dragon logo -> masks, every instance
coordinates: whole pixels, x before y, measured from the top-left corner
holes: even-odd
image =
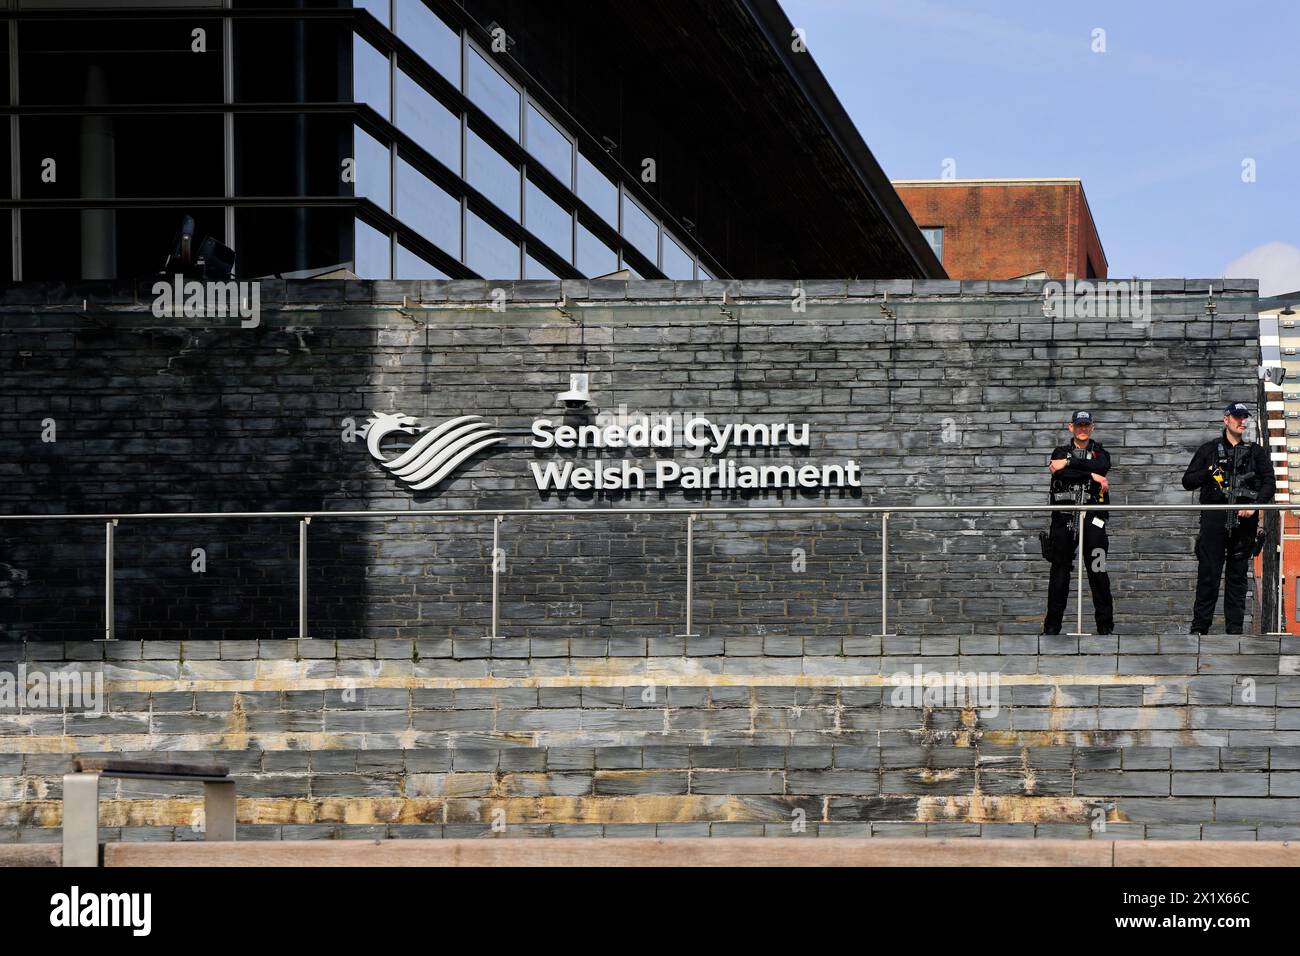
[[[366,440],[368,452],[385,468],[415,491],[427,490],[436,486],[466,460],[490,446],[506,441],[506,436],[476,416],[470,415],[453,418],[435,427],[420,425],[417,419],[403,414],[375,412],[359,432]],[[384,437],[395,433],[423,434],[405,451],[390,460],[380,448]]]

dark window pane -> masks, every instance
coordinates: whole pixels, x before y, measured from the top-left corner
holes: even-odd
[[[351,122],[342,115],[275,114],[236,114],[234,118],[235,150],[235,194],[242,196],[334,196],[355,194],[353,184],[343,181],[343,160],[353,154]]]
[[[398,69],[396,80],[396,125],[423,148],[458,175],[461,171],[460,131],[461,127],[459,116],[444,105],[404,72]]]
[[[458,198],[449,194],[431,181],[418,170],[399,157],[397,168],[397,218],[423,237],[459,260],[461,251],[460,230],[461,203]]]
[[[114,19],[83,20],[72,17],[24,20],[18,32],[20,87],[23,104],[222,103],[222,22],[211,19],[141,19],[122,16]],[[202,30],[202,52],[195,52],[194,29]]]
[[[471,47],[468,54],[468,98],[515,139],[519,139],[519,120],[520,98],[519,91],[476,50]]]
[[[296,20],[258,17],[233,19],[234,97],[236,102],[345,102],[351,100],[351,50],[353,35],[344,24],[321,20]]]
[[[572,261],[572,239],[573,216],[529,180],[526,184],[526,227],[566,261]]]
[[[422,257],[407,248],[399,242],[397,246],[397,254],[394,273],[394,279],[448,279],[447,275],[438,269]]]
[[[0,196],[7,197],[11,194],[5,184],[10,183],[11,162],[10,149],[10,124],[7,117],[0,121]],[[7,253],[11,248],[12,237],[9,210],[0,210],[0,277],[0,281],[8,281],[11,277],[11,256]],[[8,76],[8,22],[0,22],[0,72],[0,76]]]
[[[467,131],[467,158],[468,182],[516,221],[520,218],[520,171],[485,142],[472,129]]]
[[[577,223],[577,258],[576,267],[584,276],[593,277],[604,275],[618,271],[618,259],[617,254],[597,238],[583,224]]]
[[[535,157],[568,188],[572,189],[573,170],[572,165],[572,143],[564,134],[534,107],[529,103],[526,115],[526,135],[528,151]]]
[[[235,214],[236,271],[243,279],[312,270],[320,271],[343,266],[352,258],[353,236],[353,216],[350,210],[333,208],[239,208]]]
[[[632,245],[652,262],[657,262],[658,225],[644,210],[624,193],[623,200],[623,235],[630,241]]]
[[[466,265],[485,279],[518,279],[520,269],[519,248],[513,241],[502,235],[472,212],[468,212],[466,221],[467,237],[467,248]]]
[[[355,196],[369,199],[385,211],[391,211],[390,172],[391,157],[389,147],[382,143],[359,127],[354,127],[355,168]]]
[[[387,279],[391,277],[391,242],[389,236],[360,219],[356,219],[354,265],[353,270],[358,277],[364,279]]]
[[[196,220],[196,241],[210,235],[224,242],[224,215],[220,208],[193,208],[61,210],[24,210],[22,214],[23,274],[25,280],[67,280],[71,278],[105,278],[138,279],[151,277],[159,273],[172,246],[174,235],[184,215],[189,214]]]
[[[13,237],[12,220],[16,213],[3,208],[0,212],[0,283],[12,281],[12,261]],[[9,133],[8,124],[0,123],[0,173],[7,177],[9,166]],[[4,30],[0,28],[0,40],[4,39]],[[4,191],[0,187],[0,195]],[[0,55],[0,61],[4,56]]]
[[[388,56],[360,37],[354,35],[353,52],[353,98],[355,102],[369,104],[385,119],[390,119],[390,62]]]
[[[461,86],[460,35],[440,18],[421,0],[397,0],[395,32],[429,64],[451,82],[458,90]]]
[[[218,115],[174,115],[163,117],[121,114],[109,115],[22,117],[20,128],[22,195],[29,198],[105,198],[195,196],[220,197],[224,192],[222,169],[223,143],[222,118]],[[158,148],[157,136],[160,123],[166,125],[167,135],[187,145],[179,157],[174,151]]]
[[[13,280],[11,248],[13,243],[12,220],[13,213],[9,210],[0,210],[0,243],[3,243],[3,252],[0,252],[0,282],[9,282]]]
[[[579,152],[577,174],[578,178],[577,193],[580,198],[608,223],[616,228],[618,223],[618,190],[614,183],[606,177]]]

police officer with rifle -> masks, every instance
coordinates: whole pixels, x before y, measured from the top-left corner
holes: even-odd
[[[1221,436],[1198,447],[1183,477],[1183,488],[1199,492],[1199,503],[1245,505],[1242,509],[1200,511],[1200,529],[1196,545],[1198,573],[1191,634],[1209,633],[1226,562],[1224,609],[1227,634],[1243,633],[1247,570],[1252,557],[1262,549],[1262,538],[1257,545],[1258,511],[1249,506],[1272,502],[1275,490],[1274,472],[1267,447],[1245,441],[1243,432],[1251,413],[1244,403],[1232,403],[1225,411]]]
[[[1043,625],[1043,634],[1059,634],[1070,589],[1072,570],[1078,547],[1081,516],[1083,521],[1084,556],[1098,634],[1111,634],[1114,630],[1112,597],[1106,563],[1108,548],[1107,511],[1053,511],[1049,530],[1042,535],[1043,554],[1051,563],[1047,612]],[[1110,454],[1092,436],[1094,421],[1089,411],[1075,411],[1070,420],[1071,443],[1053,449],[1048,466],[1051,474],[1050,499],[1052,504],[1107,504],[1110,500],[1107,474],[1111,467]]]

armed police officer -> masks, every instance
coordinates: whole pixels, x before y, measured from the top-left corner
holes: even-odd
[[[1226,562],[1224,605],[1226,634],[1243,633],[1247,570],[1255,551],[1259,512],[1251,506],[1272,502],[1275,491],[1274,472],[1267,447],[1244,440],[1244,430],[1251,413],[1245,403],[1231,403],[1224,412],[1222,435],[1202,445],[1196,451],[1181,481],[1185,490],[1198,491],[1201,504],[1245,504],[1245,508],[1201,511],[1196,550],[1198,573],[1191,634],[1209,633]]]
[[[1043,553],[1051,562],[1047,612],[1043,625],[1043,634],[1059,634],[1070,588],[1073,564],[1077,553],[1081,520],[1084,548],[1084,556],[1098,633],[1113,634],[1113,608],[1110,584],[1105,562],[1108,549],[1107,512],[1053,511]],[[1092,437],[1094,425],[1092,415],[1086,411],[1075,411],[1070,420],[1071,443],[1053,449],[1048,466],[1051,475],[1050,498],[1052,504],[1107,504],[1110,500],[1107,474],[1111,467],[1110,454]]]

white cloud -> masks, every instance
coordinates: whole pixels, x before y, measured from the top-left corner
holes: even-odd
[[[1227,265],[1222,274],[1228,278],[1257,278],[1260,283],[1259,295],[1266,297],[1300,291],[1300,247],[1277,241],[1273,241],[1253,248]]]

